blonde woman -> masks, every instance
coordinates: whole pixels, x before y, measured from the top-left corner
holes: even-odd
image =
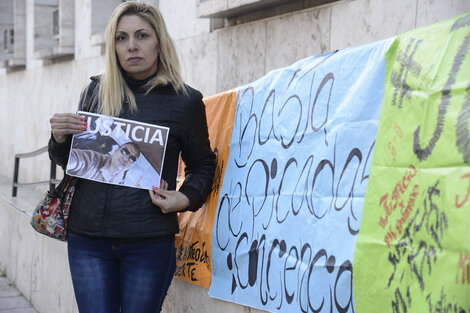
[[[113,13],[106,30],[105,70],[102,74],[93,78],[80,99],[79,109],[169,127],[170,131],[165,156],[161,188],[148,191],[79,179],[73,198],[68,228],[69,233],[68,244],[69,261],[74,291],[80,313],[131,313],[160,312],[163,301],[175,270],[174,235],[178,232],[177,211],[196,210],[202,205],[211,189],[215,165],[215,156],[210,147],[204,106],[201,94],[183,83],[174,44],[168,34],[161,14],[153,7],[143,3],[130,1],[122,3]],[[49,144],[49,154],[52,159],[65,168],[70,148],[71,136],[86,129],[87,125],[78,114],[55,114],[50,120],[52,134]],[[186,178],[179,190],[175,190],[178,161],[180,153],[186,165]]]

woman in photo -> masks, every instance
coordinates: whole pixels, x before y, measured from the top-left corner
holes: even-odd
[[[118,6],[111,17],[106,30],[105,68],[103,74],[92,77],[80,100],[78,109],[168,127],[170,127],[162,174],[161,187],[150,191],[109,184],[83,179],[78,180],[71,207],[68,228],[69,233],[68,244],[69,263],[75,295],[80,313],[132,313],[159,312],[175,271],[175,254],[174,237],[178,230],[177,212],[189,210],[194,211],[201,207],[211,190],[216,158],[210,147],[204,104],[201,93],[185,84],[181,76],[179,62],[173,42],[168,33],[161,14],[153,7],[140,2],[128,1]],[[54,114],[50,121],[52,133],[49,143],[49,157],[65,169],[69,155],[72,135],[83,132],[88,127],[81,116],[72,113]],[[186,165],[184,182],[180,188],[175,190],[179,153]]]

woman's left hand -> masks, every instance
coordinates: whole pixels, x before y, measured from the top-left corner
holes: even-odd
[[[150,197],[153,204],[159,207],[164,214],[180,211],[184,209],[190,205],[189,199],[182,193],[178,191],[174,190],[168,190],[168,185],[165,180],[161,180],[160,188],[154,188],[153,190],[149,190]]]

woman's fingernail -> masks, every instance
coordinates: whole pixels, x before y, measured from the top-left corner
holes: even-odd
[[[85,117],[84,116],[80,116],[81,121],[82,120],[85,120]]]
[[[155,190],[158,190],[158,187],[153,186],[151,187]]]

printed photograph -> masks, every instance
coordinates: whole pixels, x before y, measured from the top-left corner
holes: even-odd
[[[79,115],[84,116],[88,126],[87,130],[79,134],[75,134],[72,139],[72,145],[66,170],[68,175],[100,182],[143,189],[151,189],[153,185],[159,187],[167,141],[169,128],[135,121],[86,112],[78,111]]]

